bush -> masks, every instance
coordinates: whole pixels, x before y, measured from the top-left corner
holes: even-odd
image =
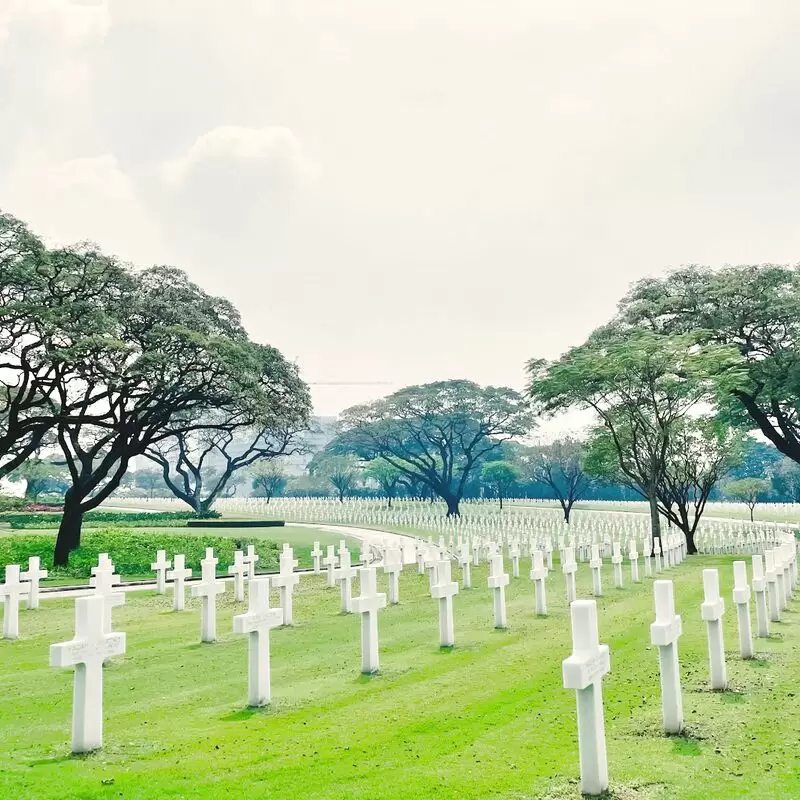
[[[40,556],[43,566],[50,571],[50,578],[88,578],[100,552],[108,552],[115,565],[117,573],[124,576],[154,576],[150,567],[158,549],[165,549],[170,560],[176,552],[186,555],[186,565],[193,569],[195,576],[200,574],[200,562],[205,555],[205,547],[213,547],[215,555],[219,560],[216,572],[227,575],[227,567],[233,563],[235,549],[245,549],[248,543],[254,543],[259,557],[258,569],[277,570],[279,562],[279,549],[277,543],[270,540],[252,540],[199,534],[181,534],[150,533],[120,529],[87,532],[82,537],[81,547],[71,553],[68,567],[53,569],[52,563],[55,536],[47,534],[25,534],[0,537],[0,570],[7,564],[27,565],[28,556]]]
[[[25,506],[26,502],[24,498],[8,495],[0,494],[0,512],[6,512],[21,509]]]
[[[84,517],[83,528],[114,526],[119,527],[185,527],[187,520],[197,518],[193,512],[162,512],[148,513],[144,512],[90,511]],[[7,512],[0,514],[0,522],[8,522],[13,529],[43,529],[58,528],[61,520],[61,513],[39,513]]]

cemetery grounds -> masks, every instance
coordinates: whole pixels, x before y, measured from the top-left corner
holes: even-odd
[[[371,798],[487,798],[551,800],[580,797],[574,692],[562,689],[561,662],[571,651],[569,612],[557,559],[547,583],[549,616],[535,617],[529,558],[521,559],[520,576],[507,587],[509,630],[495,631],[486,564],[473,568],[472,587],[455,597],[455,648],[439,648],[437,603],[429,597],[428,578],[407,565],[400,580],[400,605],[384,609],[379,616],[381,672],[361,676],[359,615],[340,615],[338,589],[325,589],[325,576],[304,575],[295,593],[294,626],[271,632],[273,704],[264,710],[247,708],[247,640],[232,633],[232,617],[247,610],[228,590],[218,601],[218,642],[199,643],[199,600],[188,599],[185,613],[172,613],[170,596],[148,591],[128,593],[125,605],[114,610],[114,629],[127,633],[127,653],[104,667],[105,741],[103,750],[84,756],[69,755],[72,672],[48,667],[48,646],[73,637],[74,600],[44,598],[40,611],[20,611],[21,639],[0,642],[0,798],[71,798],[218,798],[226,794],[265,798]],[[684,735],[668,737],[662,734],[658,657],[648,638],[654,613],[651,579],[632,586],[626,560],[624,589],[613,589],[611,563],[603,565],[604,596],[597,599],[601,642],[611,647],[611,672],[603,681],[611,798],[800,798],[800,601],[794,600],[768,640],[756,639],[757,657],[749,662],[738,659],[730,556],[694,556],[665,576],[674,580],[676,609],[685,622],[679,648],[687,729]],[[724,622],[730,688],[724,692],[708,691],[707,643],[700,612],[703,567],[718,567],[727,611]],[[341,536],[301,528],[237,532],[243,537],[293,538],[296,549],[340,540]],[[591,597],[591,574],[585,563],[577,573],[578,597]],[[378,569],[378,591],[387,591],[387,578]]]

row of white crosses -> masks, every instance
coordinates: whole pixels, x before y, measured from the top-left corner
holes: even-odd
[[[587,795],[600,795],[608,789],[609,783],[602,699],[602,677],[610,671],[609,648],[599,643],[596,600],[576,600],[570,605],[574,653],[563,661],[563,686],[576,691],[581,783],[581,792]],[[666,734],[678,734],[685,728],[679,667],[678,642],[683,629],[681,616],[675,613],[674,592],[672,580],[655,580],[654,588],[656,618],[650,627],[651,642],[658,650],[659,656],[663,725]],[[710,688],[719,691],[728,688],[722,624],[726,606],[719,590],[719,573],[717,569],[703,569],[704,598],[699,613],[707,628]],[[752,555],[753,584],[757,597],[766,591],[780,602],[788,602],[798,584],[796,544],[792,536],[784,537],[778,548],[766,552],[768,578],[764,578],[761,553]],[[750,613],[750,592],[745,561],[735,561],[733,565],[734,583],[732,598],[737,610],[740,657],[744,659],[754,658]],[[761,611],[757,611],[760,636],[768,636],[768,630],[762,596]],[[783,585],[779,584],[778,575],[783,576]]]
[[[39,608],[39,598],[40,580],[48,576],[47,570],[41,569],[39,556],[30,556],[28,563],[28,569],[20,572],[20,565],[16,564],[6,565],[4,582],[0,587],[0,597],[4,602],[3,639],[16,639],[19,635],[19,609],[21,600],[27,599],[27,606],[29,610],[35,610]]]

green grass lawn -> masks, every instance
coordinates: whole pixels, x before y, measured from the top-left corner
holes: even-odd
[[[231,616],[245,609],[227,594],[218,606],[219,643],[200,645],[198,601],[190,600],[185,613],[170,612],[170,597],[136,592],[114,614],[115,627],[128,634],[128,652],[105,670],[106,748],[85,758],[69,756],[72,672],[48,668],[48,645],[72,636],[73,605],[66,600],[45,600],[40,612],[21,612],[22,640],[0,643],[0,797],[48,798],[215,799],[227,795],[281,800],[359,798],[378,800],[578,798],[578,765],[574,693],[561,688],[561,660],[570,653],[570,629],[561,573],[553,573],[548,583],[549,618],[534,617],[532,583],[521,577],[508,587],[509,631],[495,632],[485,566],[473,571],[474,588],[455,597],[456,646],[451,652],[438,648],[437,603],[428,597],[428,581],[409,566],[401,579],[401,605],[380,612],[381,674],[368,678],[360,675],[359,619],[339,614],[338,591],[324,589],[324,577],[303,577],[295,601],[295,627],[272,632],[273,706],[265,710],[247,709],[247,637],[232,635]],[[702,566],[720,566],[724,596],[730,597],[732,558],[700,557],[671,572],[685,632],[680,642],[687,736],[661,736],[657,654],[649,645],[649,623],[653,620],[652,581],[615,591],[609,569],[604,576],[607,595],[599,600],[600,639],[611,646],[612,672],[603,682],[612,796],[621,800],[644,798],[800,798],[800,718],[796,712],[800,661],[800,613],[790,610],[769,641],[757,640],[758,659],[746,663],[736,659],[735,615],[729,604],[725,620],[731,692],[708,692],[705,632],[699,617]],[[590,572],[581,564],[578,583],[580,597],[590,594]]]

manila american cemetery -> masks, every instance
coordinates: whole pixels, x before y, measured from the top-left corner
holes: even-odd
[[[2,636],[0,643],[0,795],[4,798],[514,798],[800,798],[800,595],[796,554],[800,506],[799,270],[789,266],[690,267],[633,284],[607,323],[554,361],[531,354],[520,390],[449,379],[403,388],[324,420],[313,417],[308,386],[280,351],[250,339],[235,308],[171,267],[133,268],[91,245],[51,249],[22,220],[0,216],[0,344],[3,364],[0,421]],[[589,423],[569,434],[546,434],[553,421],[579,409]]]

